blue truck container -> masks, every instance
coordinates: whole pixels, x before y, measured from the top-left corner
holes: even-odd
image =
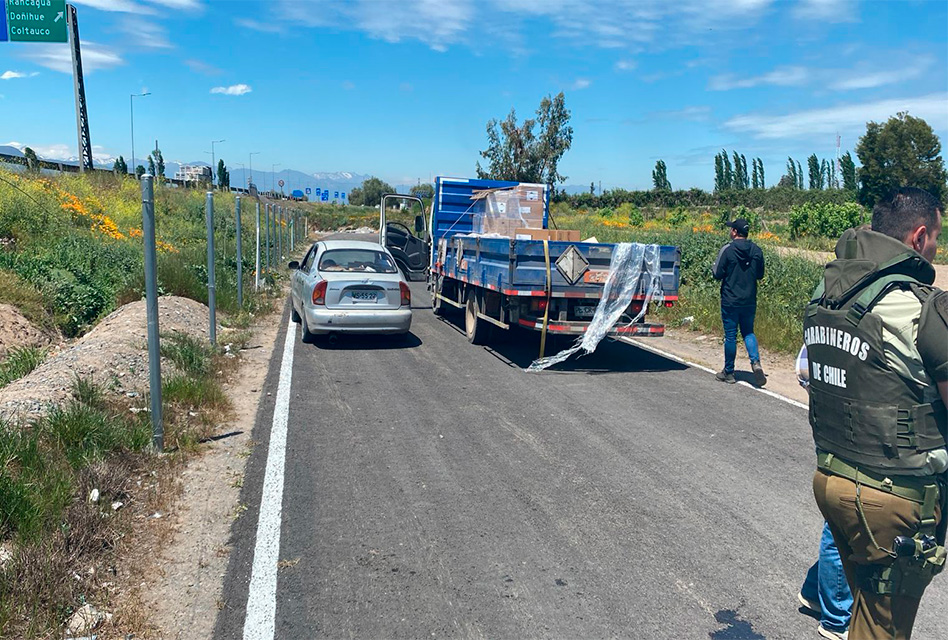
[[[486,204],[480,194],[486,191],[528,187],[542,194],[542,227],[548,229],[550,189],[545,185],[525,185],[515,182],[437,177],[428,228],[432,236],[429,281],[435,314],[441,315],[451,306],[465,311],[465,332],[472,343],[481,344],[489,340],[492,330],[518,327],[553,334],[579,335],[586,331],[601,297],[615,248],[615,244],[528,239],[471,235]],[[677,301],[680,276],[680,248],[662,245],[659,249],[663,304],[670,306]],[[633,297],[626,315],[609,333],[614,336],[662,336],[665,325],[646,321],[644,313],[636,323],[628,324],[642,309],[645,293]],[[560,269],[555,265],[562,256],[569,259],[571,269]]]

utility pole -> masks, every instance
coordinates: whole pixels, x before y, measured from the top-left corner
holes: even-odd
[[[79,34],[76,8],[72,5],[66,5],[66,20],[72,58],[77,121],[79,161],[80,171],[92,170],[94,166],[89,128],[81,55]]]
[[[143,97],[151,95],[149,91],[143,93],[130,95],[130,111],[131,133],[132,158],[131,171],[131,175],[136,175],[136,170],[137,168],[135,158],[134,139],[134,125],[133,102],[133,97]]]
[[[260,154],[262,152],[249,152],[249,172],[248,183],[247,187],[249,192],[253,183],[252,176],[252,156]]]
[[[212,168],[212,180],[211,184],[213,189],[215,182],[215,175],[217,171],[216,163],[215,148],[214,144],[226,142],[223,138],[222,140],[211,141]]]

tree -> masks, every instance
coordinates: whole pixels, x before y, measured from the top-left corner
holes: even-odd
[[[350,191],[350,195],[349,200],[351,204],[356,204],[353,200],[353,194],[359,198],[359,204],[377,207],[380,204],[382,195],[387,194],[396,193],[392,186],[376,177],[372,176],[363,181],[361,187]]]
[[[227,189],[230,185],[230,175],[222,158],[218,161],[217,176],[218,187],[221,189]]]
[[[747,165],[746,158],[743,154],[740,155],[741,167],[741,174],[742,180],[741,189],[748,189],[750,186],[750,181],[747,169]]]
[[[734,186],[734,174],[730,160],[726,150],[722,150],[722,158],[724,169],[724,189],[732,189]]]
[[[796,165],[797,188],[803,191],[804,187],[804,178],[801,164],[797,160]]]
[[[841,157],[841,169],[843,184],[843,189],[855,192],[858,187],[856,177],[856,169],[855,164],[849,151]]]
[[[723,191],[726,187],[724,180],[724,166],[722,157],[720,153],[715,155],[715,172],[714,191],[717,192]]]
[[[126,162],[121,154],[115,161],[113,168],[113,172],[120,176],[125,176],[128,172],[128,167]]]
[[[149,161],[153,163],[156,173],[151,174],[158,178],[165,178],[165,165],[161,151],[157,149],[149,155]]]
[[[663,160],[658,160],[652,173],[654,189],[657,191],[672,191],[671,185],[667,177],[667,167]]]
[[[33,149],[29,147],[25,147],[23,151],[28,171],[33,172],[38,172],[40,169],[40,162],[37,155]]]
[[[410,194],[423,199],[431,199],[434,195],[434,187],[429,182],[411,187]]]
[[[823,185],[822,175],[819,160],[815,153],[808,157],[809,187],[811,190],[818,189],[822,189]]]
[[[788,157],[787,170],[785,177],[789,178],[788,183],[785,183],[783,179],[778,183],[778,186],[789,186],[794,189],[798,188],[800,181],[797,174],[797,166],[792,158],[793,157]]]
[[[751,183],[753,189],[758,189],[760,188],[758,176],[757,164],[757,160],[755,157],[752,161],[752,172]]]
[[[146,168],[142,165],[138,165],[136,168],[135,172],[136,178],[140,180],[142,176],[146,173]]]
[[[153,156],[149,155],[147,160],[148,164],[148,173],[153,176],[157,176],[157,172]]]
[[[833,189],[834,173],[831,169],[831,163],[824,159],[821,162],[821,181],[825,189]]]
[[[363,204],[363,196],[362,189],[358,187],[351,189],[348,194],[347,198],[350,205],[354,205],[359,206]]]
[[[858,170],[859,189],[858,198],[861,204],[870,208],[881,198],[898,187],[913,186],[925,189],[944,202],[948,191],[945,184],[948,180],[939,139],[925,120],[911,116],[906,112],[900,112],[885,123],[868,122],[866,133],[857,143],[856,152],[862,166]]]
[[[759,178],[759,182],[761,190],[762,189],[766,188],[765,179],[764,167],[762,159],[758,158]]]
[[[570,112],[566,109],[564,95],[561,91],[556,97],[544,97],[536,113],[536,119],[526,119],[519,125],[513,108],[503,122],[492,118],[487,124],[488,148],[479,154],[488,161],[487,169],[482,168],[479,161],[476,166],[478,178],[552,184],[565,181],[567,177],[558,174],[558,163],[572,144],[573,129],[569,126]],[[539,123],[539,132],[535,134],[534,129]]]

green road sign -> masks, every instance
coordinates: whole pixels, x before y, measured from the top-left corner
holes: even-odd
[[[43,42],[64,43],[68,41],[67,35],[66,0],[5,0],[5,12],[9,42]]]

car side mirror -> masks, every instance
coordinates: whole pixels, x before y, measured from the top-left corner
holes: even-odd
[[[298,270],[301,264],[297,261],[290,261],[287,267],[291,270]]]
[[[415,218],[414,225],[415,231],[419,233],[423,232],[425,229],[423,216],[417,215]]]

